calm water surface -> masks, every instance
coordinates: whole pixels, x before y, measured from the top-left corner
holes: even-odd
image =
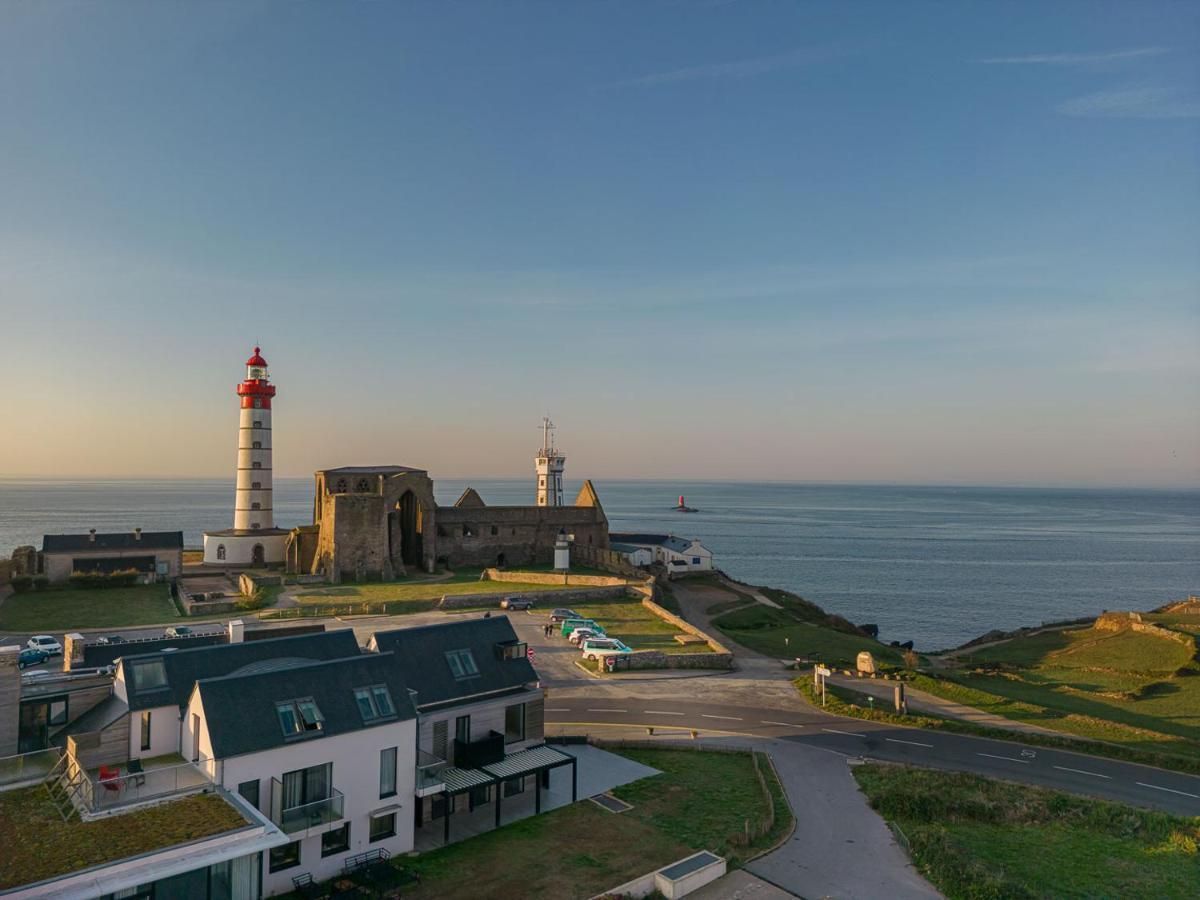
[[[913,639],[925,649],[956,645],[987,630],[1092,614],[1104,609],[1144,609],[1200,591],[1200,492],[1127,491],[602,481],[596,487],[614,530],[668,531],[701,539],[728,573],[748,582],[786,587],[854,621],[878,623],[886,639]],[[198,546],[202,529],[231,526],[233,490],[230,480],[136,481],[63,481],[0,478],[0,555],[23,543],[39,546],[42,534],[99,530],[183,530],[188,546]],[[451,504],[470,482],[490,504],[532,503],[532,481],[437,480],[438,502]],[[276,479],[276,522],[284,528],[311,521],[312,479]],[[699,513],[681,514],[669,510],[681,492]],[[569,499],[579,482],[567,484]]]

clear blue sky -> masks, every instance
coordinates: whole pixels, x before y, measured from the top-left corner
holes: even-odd
[[[256,338],[278,382],[276,468],[287,475],[335,464],[422,464],[439,476],[528,474],[543,412],[557,419],[570,475],[923,482],[1200,485],[1200,6],[1193,3],[817,3],[749,2],[339,3],[45,3],[0,5],[0,303],[6,419],[0,474],[223,475],[232,470],[237,405],[231,389]]]

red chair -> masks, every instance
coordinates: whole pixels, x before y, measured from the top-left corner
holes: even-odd
[[[99,769],[99,780],[101,785],[105,790],[113,792],[119,792],[121,787],[120,771],[119,768],[108,768],[107,766],[101,765]]]

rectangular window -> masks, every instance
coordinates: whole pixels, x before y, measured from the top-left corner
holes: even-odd
[[[379,686],[371,687],[372,694],[380,716],[389,716],[395,714],[395,709],[388,690],[385,686]]]
[[[470,725],[470,715],[456,717],[455,723],[455,739],[463,743],[469,743],[471,730]]]
[[[323,858],[347,851],[350,845],[350,823],[346,822],[341,827],[323,834],[321,840],[321,854]]]
[[[141,712],[140,723],[140,751],[147,751],[151,749],[151,710],[146,710]]]
[[[503,790],[505,798],[520,794],[524,791],[524,777],[519,777],[505,781]]]
[[[472,677],[478,674],[478,669],[470,649],[446,651],[445,656],[453,674],[456,679],[462,679]]]
[[[490,534],[494,536],[498,534],[498,530],[497,526],[491,526],[490,530]]]
[[[261,469],[262,465],[261,461],[253,461],[251,468],[254,469]]]
[[[167,684],[164,661],[160,659],[144,660],[132,663],[131,673],[134,678],[134,693],[143,693],[165,688]]]
[[[289,737],[322,732],[324,720],[319,709],[310,697],[277,704],[277,713],[281,727],[285,736]]]
[[[380,755],[379,790],[380,799],[393,796],[397,793],[397,747],[382,749]]]
[[[377,816],[371,816],[369,822],[369,841],[374,842],[396,836],[396,813],[390,813]]]
[[[253,441],[252,444],[252,449],[261,449],[262,445],[261,441]]]
[[[358,688],[354,690],[355,701],[363,721],[368,721],[395,715],[395,709],[387,687],[383,685],[374,685],[368,687]]]
[[[253,423],[253,428],[261,428],[262,426],[262,421],[260,420],[254,420]]]
[[[282,809],[289,810],[327,799],[331,796],[331,775],[332,763],[319,765],[284,773],[282,780]]]
[[[505,710],[505,743],[519,742],[525,739],[525,708],[523,703],[507,706]]]
[[[259,799],[260,783],[257,779],[239,783],[237,790],[240,795],[255,808],[259,809]]]
[[[55,699],[49,700],[48,719],[48,724],[52,726],[67,724],[68,719],[67,704],[67,699],[64,697]]]
[[[692,557],[692,564],[697,566],[701,564],[701,558],[699,557]]]
[[[261,482],[252,482],[251,487],[252,489],[256,490],[261,489]]]
[[[269,871],[273,873],[300,865],[301,859],[301,841],[296,841],[280,847],[272,848],[269,853]]]

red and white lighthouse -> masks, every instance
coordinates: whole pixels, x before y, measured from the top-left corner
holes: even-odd
[[[273,510],[272,440],[271,405],[277,389],[269,380],[267,362],[256,345],[253,355],[246,361],[246,378],[235,388],[240,402],[240,411],[235,500],[233,528],[215,532],[206,532],[204,536],[204,560],[206,564],[240,566],[283,563],[287,532],[274,527]]]

